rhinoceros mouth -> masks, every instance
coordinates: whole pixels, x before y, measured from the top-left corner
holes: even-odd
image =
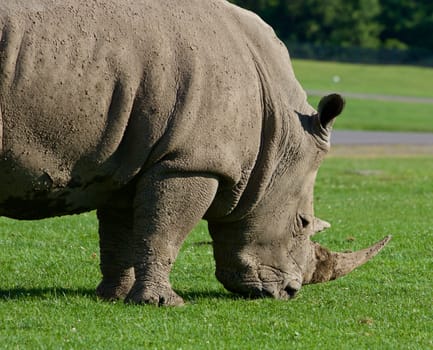
[[[266,283],[254,281],[243,281],[240,288],[226,288],[233,292],[244,296],[250,298],[259,298],[268,297],[276,299],[286,300],[294,298],[300,290],[300,287],[298,287],[296,282],[290,281],[289,283],[275,282],[266,282]]]
[[[283,289],[279,283],[271,284],[269,283],[265,284],[255,281],[244,281],[241,283],[236,285],[229,285],[223,283],[226,288],[233,293],[238,294],[246,298],[256,299],[261,298],[267,297],[277,299],[286,300],[294,298],[297,294],[299,290],[292,288],[289,284],[285,287]]]
[[[254,272],[250,270],[247,274],[232,270],[226,269],[221,269],[217,270],[216,275],[217,279],[230,291],[248,298],[254,298],[271,297],[277,299],[287,300],[295,297],[299,290],[301,289],[302,283],[298,277],[270,266],[260,265]]]
[[[267,265],[260,265],[257,270],[258,274],[258,278],[261,284],[261,289],[270,296],[279,299],[289,299],[294,297],[301,288],[302,285],[301,274],[299,270],[297,274],[295,271],[286,271]]]

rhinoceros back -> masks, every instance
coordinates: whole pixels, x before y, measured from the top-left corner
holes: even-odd
[[[0,178],[3,185],[0,194],[1,214],[25,202],[35,209],[34,215],[27,210],[25,216],[39,216],[40,201],[48,208],[40,216],[49,216],[53,213],[63,213],[93,209],[106,199],[111,191],[125,184],[139,171],[139,164],[129,164],[127,159],[123,159],[119,151],[129,123],[134,124],[131,118],[137,98],[143,98],[142,86],[145,72],[148,77],[158,76],[157,68],[148,68],[151,64],[159,67],[159,62],[149,52],[163,55],[169,43],[160,43],[151,36],[142,34],[150,31],[154,23],[145,20],[146,2],[137,7],[117,7],[114,2],[60,1],[3,1],[0,5],[1,41],[0,48],[0,104],[3,130]],[[152,129],[158,129],[158,123],[168,116],[171,109],[155,101],[159,109],[153,116],[158,122],[148,120],[140,122],[141,132],[131,131],[141,149],[140,161],[145,158],[158,136]],[[152,90],[154,84],[160,89],[169,84],[170,79],[159,86],[157,79],[153,78],[146,88]],[[162,93],[166,105],[174,98],[173,88]],[[122,168],[123,179],[113,179],[113,175]],[[173,70],[166,64],[167,76]],[[149,91],[146,98],[152,98],[153,93]],[[12,212],[12,216],[21,216]]]
[[[149,0],[116,2],[108,0],[85,1],[36,0],[32,1],[3,0],[0,4],[0,106],[3,132],[0,165],[0,214],[16,217],[42,217],[92,209],[101,206],[111,193],[130,183],[139,172],[143,173],[157,163],[164,162],[175,171],[189,171],[214,174],[225,186],[219,192],[226,208],[217,211],[232,210],[240,200],[255,169],[262,168],[254,186],[265,187],[273,168],[271,164],[278,155],[278,146],[287,123],[281,115],[290,104],[295,110],[309,110],[304,93],[294,77],[286,50],[276,38],[272,30],[255,16],[224,1],[189,1]],[[264,117],[265,105],[273,105],[273,110]],[[10,208],[27,207],[24,213]],[[252,192],[261,193],[256,187]]]

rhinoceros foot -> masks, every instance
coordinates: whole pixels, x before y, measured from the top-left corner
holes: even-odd
[[[125,278],[121,280],[117,281],[109,280],[102,280],[98,286],[96,292],[97,296],[102,299],[108,301],[112,301],[116,300],[123,299],[127,296],[131,289],[134,282],[134,278],[133,276],[130,278]]]
[[[136,282],[127,296],[124,302],[131,304],[148,304],[158,306],[180,306],[184,305],[183,299],[175,292],[173,290],[170,285],[165,284],[142,282]]]

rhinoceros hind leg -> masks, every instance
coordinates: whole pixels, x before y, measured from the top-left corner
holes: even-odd
[[[101,262],[100,266],[103,278],[97,289],[97,295],[104,300],[110,300],[123,299],[129,292],[134,282],[132,243],[131,245],[133,226],[133,213],[132,209],[105,208],[103,209],[98,209],[97,214],[99,222],[100,250],[101,258]]]
[[[134,206],[134,265],[136,281],[126,299],[126,303],[176,306],[184,304],[182,298],[173,291],[169,279],[170,272],[181,245],[187,235],[205,214],[215,195],[218,184],[216,179],[205,175],[189,174],[165,173],[161,171],[154,171],[153,174],[144,174],[138,184]]]

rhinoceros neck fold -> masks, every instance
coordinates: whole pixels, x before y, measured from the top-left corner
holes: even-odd
[[[294,110],[299,109],[309,112],[313,110],[306,101],[305,94],[292,73],[290,63],[287,69],[275,70],[275,67],[269,67],[269,62],[265,62],[266,58],[258,54],[255,48],[256,43],[247,38],[247,45],[255,65],[256,77],[259,83],[262,121],[259,151],[245,188],[236,208],[229,217],[242,217],[251,213],[268,192],[273,183],[284,171],[283,167],[287,165],[286,159],[290,153],[294,153],[293,147],[298,148],[302,140],[302,134],[296,131],[300,124],[295,118]],[[287,95],[289,87],[285,91],[275,87],[274,81],[280,79],[288,82],[294,80],[295,84],[300,90],[295,92],[298,96],[294,99]],[[276,76],[279,71],[285,71],[284,76]],[[287,61],[283,64],[286,66],[289,59],[287,54]]]

